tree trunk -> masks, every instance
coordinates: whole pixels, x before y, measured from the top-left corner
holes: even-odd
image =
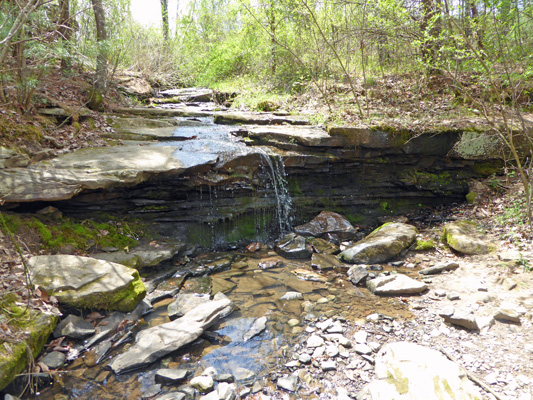
[[[430,74],[433,75],[437,73],[438,69],[435,64],[438,59],[439,41],[439,37],[441,29],[437,6],[435,0],[422,0],[422,18],[420,27],[423,35],[423,41],[421,47],[421,52],[425,62],[428,65]]]
[[[106,39],[107,41],[107,34],[105,20],[105,12],[102,4],[102,0],[91,0],[95,16],[96,29],[96,33],[98,49],[95,74],[94,76],[92,89],[89,94],[89,100],[88,104],[90,108],[97,110],[101,110],[104,97],[107,87],[107,57],[108,53]]]
[[[169,37],[169,23],[168,4],[168,0],[160,0],[161,2],[162,26],[163,24],[163,33],[165,41],[168,41]]]
[[[64,44],[65,49],[68,53],[69,49],[69,44],[71,36],[71,23],[69,7],[69,0],[59,0],[59,10],[58,31],[62,40]],[[71,65],[69,53],[62,57],[61,64],[61,68],[62,70],[70,68]]]

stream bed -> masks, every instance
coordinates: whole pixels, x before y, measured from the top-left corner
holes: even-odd
[[[40,392],[38,398],[50,400],[82,398],[86,399],[153,398],[158,394],[176,390],[179,385],[167,385],[156,383],[155,376],[159,368],[176,368],[188,370],[190,378],[213,366],[219,374],[232,374],[239,390],[247,386],[252,387],[256,382],[260,382],[261,387],[271,385],[270,376],[283,370],[285,365],[290,361],[295,347],[301,344],[306,328],[328,318],[349,321],[363,320],[368,314],[377,313],[395,318],[409,318],[411,314],[401,299],[383,298],[372,295],[364,288],[356,288],[347,278],[345,270],[313,271],[310,261],[285,259],[263,245],[259,251],[253,253],[245,252],[204,253],[180,266],[177,274],[159,284],[158,291],[164,291],[181,286],[180,293],[213,294],[223,290],[236,307],[235,311],[216,325],[210,328],[208,334],[144,369],[119,375],[115,375],[105,367],[111,359],[126,348],[128,344],[122,345],[95,366],[95,355],[90,351],[74,361],[64,372],[59,372],[54,384]],[[138,329],[154,326],[170,321],[166,307],[174,300],[167,298],[153,302],[153,311],[144,316]],[[215,264],[225,270],[213,274],[179,279],[185,270],[198,270],[199,265],[211,266]],[[251,337],[250,329],[253,323],[263,317],[267,317],[265,329]],[[385,265],[385,270],[408,270]]]

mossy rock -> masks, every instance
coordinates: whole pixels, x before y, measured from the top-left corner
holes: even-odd
[[[429,251],[434,249],[435,248],[435,244],[433,240],[428,240],[424,241],[420,240],[417,240],[416,245],[414,249],[416,251]]]
[[[443,235],[443,239],[448,246],[459,253],[471,255],[481,254],[485,254],[495,250],[496,246],[483,238],[483,231],[479,225],[470,221],[455,221],[444,226]]]
[[[57,255],[53,256],[40,256],[32,257],[28,263],[33,282],[51,295],[55,296],[60,303],[78,308],[115,310],[125,312],[132,311],[135,307],[146,295],[146,289],[139,276],[137,270],[119,264],[92,258],[67,255]]]
[[[357,264],[368,264],[385,262],[397,256],[404,250],[413,244],[416,239],[417,229],[413,226],[402,223],[386,223],[375,230],[368,236],[340,254],[339,259],[345,262]]]
[[[55,328],[57,321],[57,317],[34,310],[27,310],[25,313],[21,308],[19,311],[21,315],[10,322],[10,325],[16,325],[10,329],[16,333],[24,335],[20,340],[16,340],[12,343],[2,340],[0,348],[0,390],[2,390],[13,380],[15,376],[23,371],[27,366],[29,359],[28,351],[31,351],[33,359],[37,357],[41,351],[48,338]],[[11,311],[17,311],[12,309]]]

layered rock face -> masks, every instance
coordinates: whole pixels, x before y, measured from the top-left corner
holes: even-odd
[[[38,207],[51,203],[68,214],[84,214],[94,212],[132,214],[158,223],[163,232],[206,246],[280,235],[279,231],[306,221],[324,210],[340,212],[353,224],[371,224],[379,216],[400,214],[411,210],[465,200],[469,179],[495,172],[496,156],[487,150],[480,155],[478,147],[461,145],[464,134],[456,129],[410,137],[403,133],[351,127],[322,128],[306,126],[305,118],[267,114],[235,113],[220,113],[198,109],[199,117],[190,117],[187,109],[146,109],[135,130],[136,136],[145,133],[151,139],[158,136],[154,131],[163,130],[161,137],[165,142],[145,142],[109,148],[87,149],[21,168],[0,169],[0,198],[10,207],[38,202]],[[218,122],[242,124],[238,126],[218,125],[212,123],[213,114]],[[479,134],[485,147],[487,135]],[[468,134],[469,145],[476,141]],[[133,122],[128,118],[128,130]]]

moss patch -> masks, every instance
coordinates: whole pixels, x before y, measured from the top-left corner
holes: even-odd
[[[15,305],[16,297],[4,296],[0,301],[0,312],[1,320],[11,329],[13,341],[0,340],[0,390],[4,389],[13,379],[16,375],[25,369],[29,359],[28,350],[31,351],[33,359],[38,356],[53,330],[57,322],[57,318],[40,312],[35,310],[26,310],[23,308]],[[13,315],[18,316],[13,319]]]
[[[425,241],[417,240],[416,245],[414,250],[419,251],[427,251],[432,250],[435,248],[435,244],[433,240],[429,240]]]

